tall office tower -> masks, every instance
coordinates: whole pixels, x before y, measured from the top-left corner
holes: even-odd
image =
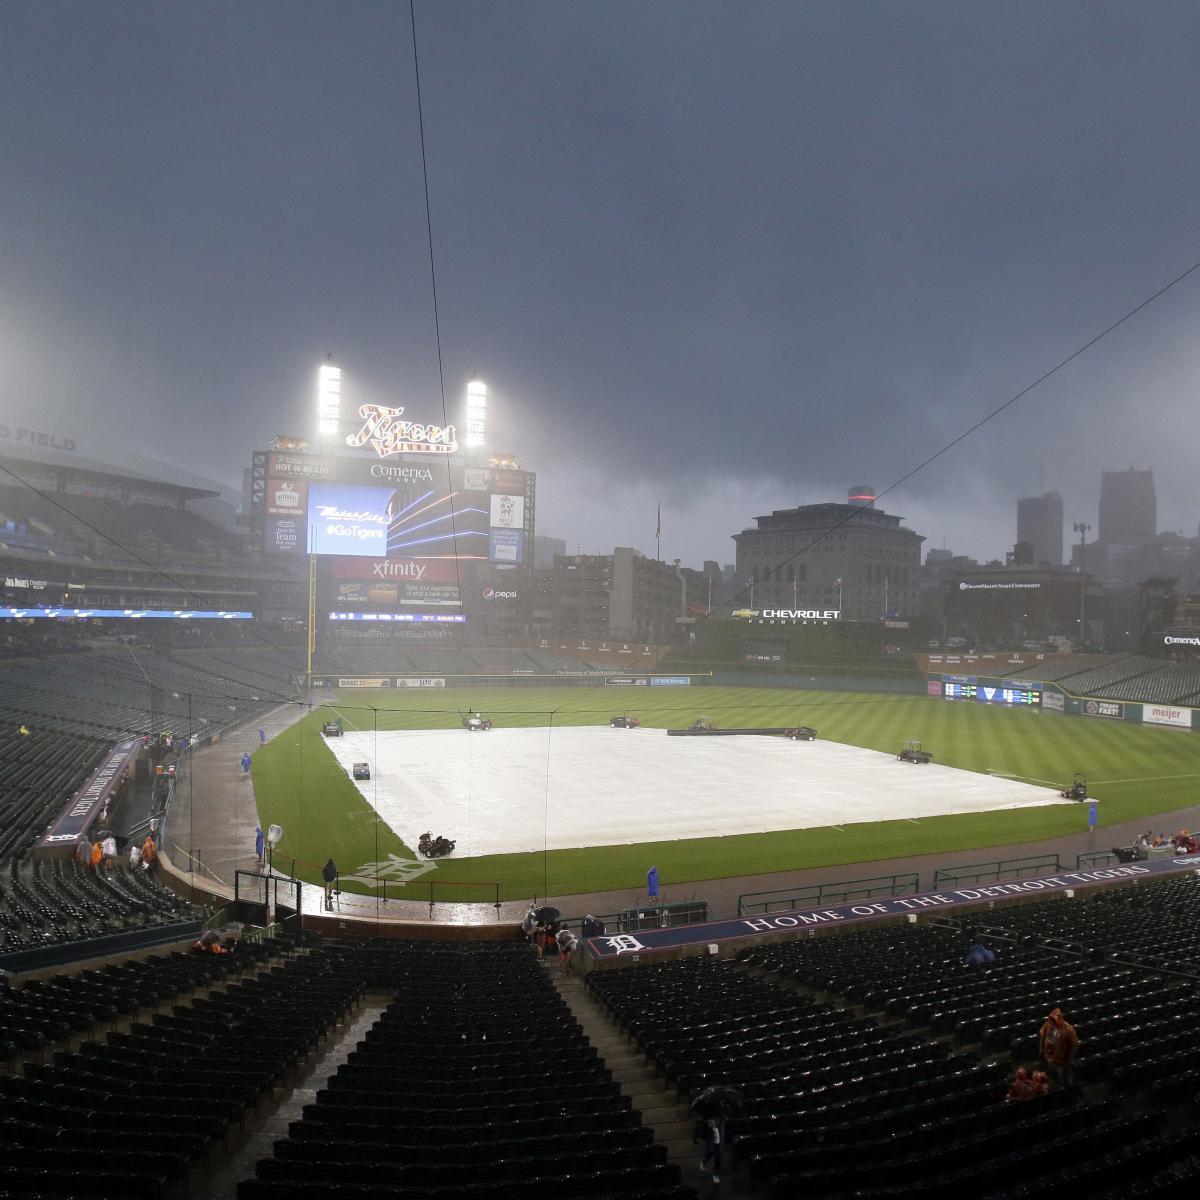
[[[1138,470],[1131,468],[1125,471],[1103,471],[1100,499],[1098,540],[1110,544],[1142,544],[1155,538],[1157,531],[1157,509],[1152,470]]]
[[[1042,496],[1018,499],[1017,516],[1017,544],[1026,543],[1033,548],[1032,560],[1034,564],[1058,566],[1063,564],[1063,499],[1057,491],[1051,491]]]

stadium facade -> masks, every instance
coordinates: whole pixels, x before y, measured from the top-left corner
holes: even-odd
[[[922,536],[902,525],[902,518],[863,504],[822,503],[779,510],[755,518],[756,527],[732,535],[736,546],[736,577],[743,589],[740,602],[748,602],[751,609],[838,612],[842,621],[872,621],[915,613],[918,603]]]

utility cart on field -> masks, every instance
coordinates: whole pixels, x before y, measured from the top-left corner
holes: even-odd
[[[909,739],[904,742],[901,750],[897,757],[899,761],[915,764],[925,764],[931,762],[933,758],[932,753],[923,749],[921,740]]]

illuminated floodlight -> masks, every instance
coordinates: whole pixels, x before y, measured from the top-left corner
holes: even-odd
[[[473,380],[467,384],[466,411],[466,436],[465,443],[468,448],[477,447],[482,448],[485,444],[486,411],[487,407],[487,385],[481,381]]]
[[[318,368],[318,434],[323,436],[339,434],[341,419],[341,369],[327,360]]]

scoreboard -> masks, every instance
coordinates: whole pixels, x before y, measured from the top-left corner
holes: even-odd
[[[976,683],[965,683],[946,681],[944,685],[943,695],[946,699],[975,701],[983,703],[1010,706],[1036,706],[1041,704],[1042,694],[1040,690],[1023,687],[990,686]]]

